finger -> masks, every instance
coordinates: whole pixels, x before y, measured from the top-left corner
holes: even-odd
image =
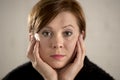
[[[35,62],[33,63],[34,67],[37,67],[39,65],[43,66],[41,65],[44,64],[44,63],[40,56],[40,42],[38,41],[36,41],[36,45],[34,50],[34,54]]]
[[[85,47],[82,34],[81,34],[77,42],[77,53],[75,62],[81,65],[84,63],[85,53]]]
[[[31,60],[33,60],[33,55],[34,47],[36,42],[34,38],[32,36],[31,42],[29,44],[27,51],[27,57]]]
[[[29,41],[31,41],[33,37],[33,33],[29,33]]]
[[[85,46],[83,39],[83,36],[82,33],[79,39],[79,43],[81,48],[81,52],[82,56],[81,55],[82,62],[84,60],[86,51]]]
[[[79,41],[77,41],[77,54],[76,58],[77,62],[80,62],[81,61],[81,57],[82,53]]]
[[[84,54],[82,49],[83,49],[81,45],[83,45],[81,43],[81,39],[78,39],[77,44],[77,53],[75,61],[74,65],[75,64],[77,67],[78,65],[80,70],[83,66],[84,64]]]
[[[79,63],[80,65],[81,57],[81,50],[80,46],[79,41],[77,41],[76,48],[76,54],[74,62],[74,64],[78,65]]]
[[[72,56],[72,57],[70,61],[71,62],[73,62],[75,60],[77,53],[77,42]]]
[[[41,59],[40,56],[40,50],[39,52],[40,46],[39,41],[36,42],[35,55],[35,60],[38,61]]]
[[[34,68],[38,69],[39,72],[39,68],[46,68],[47,69],[48,68],[49,70],[50,66],[43,61],[40,56],[40,41],[36,41],[36,45],[34,51],[34,55],[35,61],[33,63]]]

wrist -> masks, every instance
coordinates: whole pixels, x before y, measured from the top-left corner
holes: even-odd
[[[73,78],[69,77],[59,77],[58,80],[75,80]]]
[[[52,76],[49,78],[44,78],[44,80],[58,80],[57,77],[52,77]]]
[[[43,78],[46,80],[57,80],[57,78],[53,78],[49,79],[50,78]]]

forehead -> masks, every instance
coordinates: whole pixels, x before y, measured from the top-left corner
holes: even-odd
[[[64,27],[68,25],[72,25],[73,27],[77,27],[78,29],[77,21],[76,17],[70,12],[66,11],[67,12],[62,12],[57,15],[47,26],[50,26],[52,28],[57,28],[60,27],[58,28]]]

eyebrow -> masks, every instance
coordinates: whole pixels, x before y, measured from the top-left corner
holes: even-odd
[[[73,25],[69,24],[70,25],[63,26],[63,28],[69,27],[69,26],[73,28],[74,28]]]
[[[62,27],[63,29],[68,27],[72,27],[74,29],[73,25],[70,24]],[[52,29],[52,27],[48,26],[47,26],[43,28],[47,28]]]

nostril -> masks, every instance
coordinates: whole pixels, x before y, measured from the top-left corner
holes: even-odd
[[[63,44],[52,44],[51,47],[54,48],[63,48]]]
[[[59,47],[62,48],[62,46]]]
[[[62,48],[62,46],[53,46],[53,48]]]
[[[56,46],[52,47],[55,48],[56,48]]]

